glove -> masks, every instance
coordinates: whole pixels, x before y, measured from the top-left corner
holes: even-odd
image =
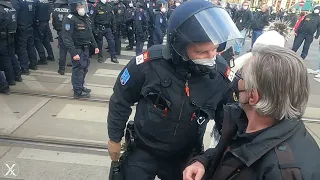
[[[120,157],[121,145],[121,144],[119,141],[118,143],[111,140],[109,140],[108,143],[108,149],[109,155],[112,161],[118,161]]]

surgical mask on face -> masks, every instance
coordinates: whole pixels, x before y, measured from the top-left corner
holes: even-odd
[[[215,57],[211,59],[206,59],[208,58],[204,59],[196,59],[192,60],[195,64],[207,66],[212,67],[216,64],[215,63],[216,57]]]
[[[166,12],[166,8],[161,8],[161,12],[165,13]]]
[[[175,3],[176,7],[180,6],[180,3]]]
[[[319,9],[315,9],[314,12],[314,13],[318,14],[319,13]]]
[[[78,9],[78,13],[80,16],[84,16],[85,14],[85,9],[84,8],[80,8]]]
[[[133,7],[133,3],[129,3],[129,7]]]
[[[101,0],[101,1],[104,5],[107,1],[108,0]]]
[[[243,9],[246,10],[248,9],[248,6],[243,6]]]

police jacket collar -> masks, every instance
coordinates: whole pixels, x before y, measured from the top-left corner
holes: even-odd
[[[303,124],[302,120],[294,119],[291,120],[287,119],[282,120],[282,121],[265,131],[260,134],[249,143],[243,145],[237,148],[229,150],[235,156],[239,158],[248,167],[258,160],[269,151],[281,143],[293,136],[299,129]]]

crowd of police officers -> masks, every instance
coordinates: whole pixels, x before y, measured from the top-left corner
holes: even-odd
[[[56,0],[52,10],[49,0],[26,0],[22,1],[16,0],[0,0],[0,47],[1,68],[5,73],[5,77],[0,72],[0,93],[10,94],[10,86],[22,81],[21,75],[30,75],[30,70],[37,70],[37,65],[46,65],[50,61],[55,61],[52,47],[50,42],[53,42],[53,38],[49,23],[52,13],[52,24],[53,28],[57,33],[59,52],[59,68],[58,73],[64,75],[66,65],[72,66],[72,62],[66,64],[66,57],[69,50],[62,41],[61,31],[65,28],[62,21],[70,13],[70,2],[67,0]],[[154,1],[156,0],[139,1],[135,2],[131,1],[113,0],[87,0],[86,16],[89,17],[92,33],[100,51],[98,54],[98,63],[104,62],[102,54],[103,44],[103,36],[107,39],[111,62],[118,63],[117,56],[121,54],[121,38],[128,38],[129,44],[125,50],[133,50],[134,45],[137,56],[143,51],[144,42],[148,43],[147,47],[157,44],[162,44],[166,32],[167,24],[167,20],[171,13],[180,3],[179,1],[170,1],[169,7],[165,0]],[[90,47],[90,58],[94,53],[94,48]]]

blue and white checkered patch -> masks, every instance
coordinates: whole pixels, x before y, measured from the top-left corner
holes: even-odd
[[[70,30],[70,24],[65,24],[65,28],[67,31]]]

